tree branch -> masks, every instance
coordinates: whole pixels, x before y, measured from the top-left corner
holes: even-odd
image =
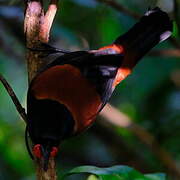
[[[24,24],[24,31],[26,39],[26,46],[30,48],[36,48],[38,47],[40,43],[39,39],[39,35],[41,20],[44,16],[44,12],[42,7],[42,3],[40,0],[34,1],[29,0],[24,2],[28,3],[26,5]],[[43,60],[39,58],[39,53],[37,52],[28,51],[26,55],[27,62],[28,68],[28,74],[29,82],[31,81],[38,71],[40,67],[41,67],[44,65],[44,61]]]
[[[101,115],[108,123],[114,126],[118,126],[129,130],[130,131],[135,135],[145,144],[149,147],[152,151],[161,161],[166,168],[171,172],[173,176],[175,175],[179,180],[180,178],[180,171],[176,165],[175,161],[172,158],[169,153],[164,150],[159,144],[156,140],[153,135],[148,132],[142,127],[137,124],[134,123],[129,117],[112,106],[108,104],[105,107],[101,113]]]
[[[150,52],[149,55],[152,56],[156,56],[171,57],[180,57],[180,49],[164,49],[162,50],[155,50]]]
[[[40,27],[40,41],[45,42],[45,43],[49,41],[49,36],[51,27],[57,11],[58,5],[58,0],[51,0],[50,4],[49,5],[48,9],[45,15],[42,23]]]
[[[0,74],[0,80],[4,86],[7,91],[13,102],[16,107],[17,110],[24,121],[27,122],[27,116],[25,112],[25,110],[21,105],[16,95],[13,90],[9,84],[3,76],[4,75]]]
[[[35,49],[40,47],[41,46],[41,42],[48,43],[49,39],[49,35],[50,31],[57,9],[58,0],[51,0],[48,9],[46,13],[44,13],[43,4],[42,0],[26,0],[25,3],[26,6],[25,11],[24,27],[24,31],[26,38],[26,45],[27,47]],[[46,65],[46,61],[44,61],[41,57],[41,52],[36,51],[32,51],[28,50],[26,58],[27,56],[28,71],[29,83],[34,78],[38,71],[42,66]],[[47,172],[43,171],[42,160],[36,159],[35,164],[36,162],[37,168],[37,179],[40,180],[55,180],[57,179],[55,162],[54,158],[50,158]]]

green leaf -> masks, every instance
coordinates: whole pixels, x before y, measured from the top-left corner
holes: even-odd
[[[163,174],[152,174],[144,175],[132,168],[131,167],[118,165],[119,166],[114,166],[106,168],[101,168],[93,166],[82,166],[74,168],[64,175],[62,179],[63,179],[66,177],[74,174],[85,173],[96,175],[97,176],[89,176],[89,177],[88,179],[89,180],[95,180],[98,178],[101,180],[165,180],[165,175]],[[93,179],[89,179],[90,178],[92,178]]]
[[[94,175],[90,175],[87,179],[88,180],[99,180],[99,178],[98,177]]]

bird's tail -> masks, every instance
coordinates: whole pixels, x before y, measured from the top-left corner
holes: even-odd
[[[147,11],[144,16],[140,19],[140,21],[133,26],[128,32],[116,39],[117,40],[113,43],[123,46],[124,50],[124,56],[125,54],[124,61],[124,66],[130,68],[134,67],[135,65],[140,59],[142,57],[151,49],[157,44],[165,40],[171,35],[172,29],[172,22],[166,12],[164,12],[159,8],[157,7],[155,8]]]

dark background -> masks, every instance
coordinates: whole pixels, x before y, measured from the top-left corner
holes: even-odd
[[[110,101],[116,108],[132,119],[133,122],[143,127],[149,132],[154,135],[156,140],[167,153],[173,158],[176,165],[180,167],[180,60],[180,53],[173,54],[171,53],[167,56],[162,55],[165,49],[176,50],[179,42],[178,38],[179,34],[178,23],[174,22],[174,28],[173,37],[178,43],[169,40],[162,43],[154,48],[159,53],[155,55],[149,54],[138,64],[131,75],[117,87]],[[159,172],[164,172],[169,173],[164,163],[159,157],[159,155],[155,155],[152,149],[145,145],[133,132],[121,127],[112,127],[102,118],[98,118],[97,122],[87,131],[83,134],[63,143],[60,148],[58,160],[58,170],[60,173],[66,169],[81,165],[94,165],[102,167],[118,164],[129,165],[144,173]],[[52,35],[50,43],[57,47],[70,50],[95,49],[113,42],[117,36],[127,31],[137,20],[128,13],[116,10],[105,3],[101,0],[77,0],[60,0],[59,10],[56,17],[52,30]],[[26,107],[27,81],[27,74],[25,58],[25,51],[23,31],[23,11],[24,9],[22,1],[18,0],[6,1],[8,0],[0,0],[0,72],[4,75],[15,91],[23,106]],[[35,178],[33,163],[27,153],[24,141],[24,134],[25,124],[20,118],[10,98],[1,83],[0,86],[0,180],[7,180],[30,180]],[[167,0],[117,0],[115,1],[131,12],[141,15],[150,7],[159,6],[170,13],[170,16],[180,21],[178,9],[179,5],[174,8],[173,1]]]

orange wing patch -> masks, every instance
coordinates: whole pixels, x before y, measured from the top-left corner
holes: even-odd
[[[120,69],[119,67],[117,74],[113,83],[113,84],[112,88],[115,88],[116,84],[117,85],[123,80],[131,73],[131,69],[127,67],[123,66],[124,64],[125,66],[125,62],[124,61],[122,65]],[[100,50],[104,50],[110,48],[114,49],[117,53],[124,53],[124,49],[123,46],[114,44],[108,46],[106,46],[99,49]]]
[[[115,86],[117,85],[128,76],[132,72],[131,63],[128,63],[130,62],[126,60],[130,58],[124,58],[122,66],[119,68],[117,74],[113,83],[112,89],[113,88],[117,87]],[[111,44],[113,45],[106,46],[99,49],[99,50],[103,50],[111,48],[115,50],[118,53],[125,53],[123,46],[115,44]]]
[[[40,74],[34,81],[31,89],[33,93],[37,99],[50,99],[55,100],[65,105],[72,114],[76,123],[74,131],[79,132],[90,125],[94,120],[96,114],[100,108],[102,103],[100,97],[96,91],[95,87],[91,84],[88,81],[81,73],[78,69],[73,66],[69,65],[59,65],[51,68]]]
[[[112,45],[106,46],[99,49],[99,50],[103,50],[111,48],[115,50],[116,51],[118,52],[116,53],[123,53],[124,51],[123,47],[119,45],[113,44]]]
[[[130,68],[122,67],[120,69],[119,67],[117,74],[113,83],[113,88],[117,87],[115,86],[117,85],[123,80],[130,74],[131,74],[132,70]]]

